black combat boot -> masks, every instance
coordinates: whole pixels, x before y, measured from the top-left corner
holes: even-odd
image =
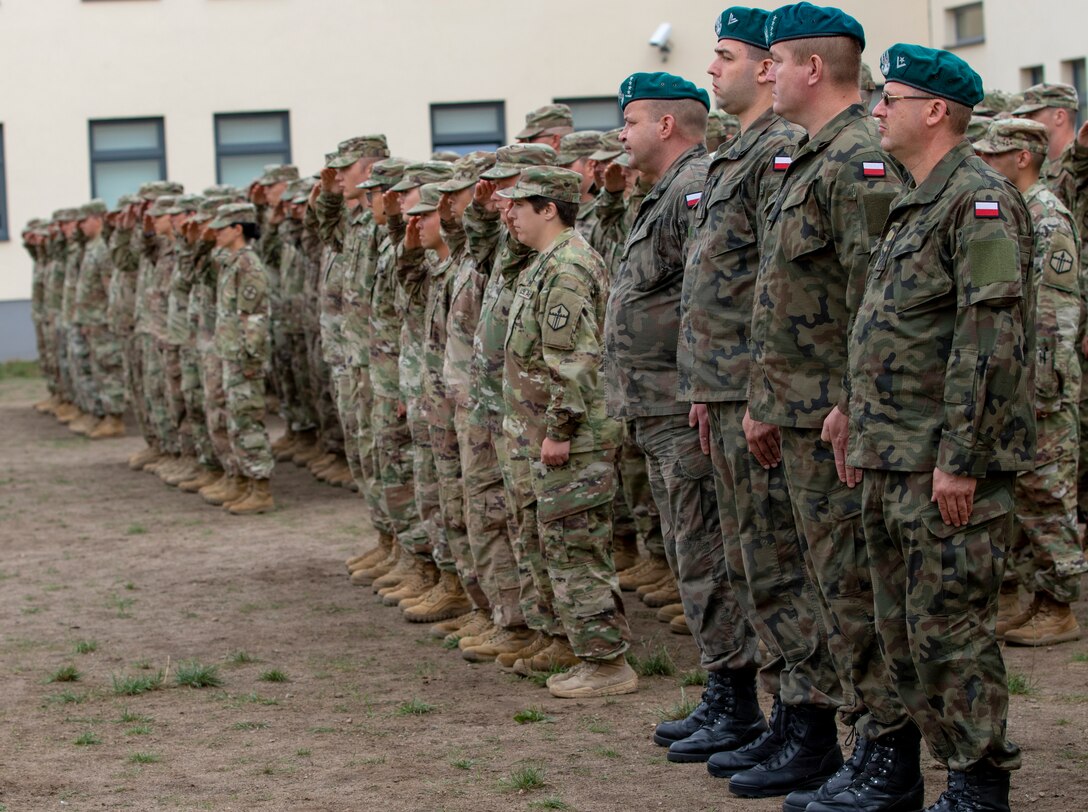
[[[710,676],[715,676],[720,687],[716,694],[714,702],[709,704],[710,711],[702,725],[687,738],[674,742],[669,748],[667,759],[672,762],[704,762],[714,753],[734,750],[752,741],[769,728],[756,699],[756,669],[712,671]]]
[[[921,812],[924,804],[924,785],[920,767],[920,732],[912,722],[904,728],[870,742],[867,762],[847,788],[832,797],[813,801],[806,812]]]
[[[669,747],[672,743],[686,738],[698,730],[712,713],[711,707],[716,703],[722,688],[723,681],[718,672],[708,672],[707,686],[702,695],[700,704],[685,719],[661,722],[655,727],[653,737],[654,743],[664,747]]]
[[[783,803],[783,812],[806,812],[809,803],[820,800],[826,800],[833,797],[850,786],[855,777],[861,772],[868,759],[871,748],[871,740],[859,736],[855,738],[852,754],[836,772],[819,789],[809,790],[797,790],[788,794]]]
[[[805,705],[783,707],[783,744],[777,752],[750,769],[734,774],[730,780],[729,791],[736,796],[757,798],[788,794],[797,789],[814,789],[819,787],[842,766],[843,761],[838,742],[834,709]]]
[[[772,708],[768,729],[754,740],[737,749],[713,754],[707,760],[707,770],[712,776],[726,778],[755,766],[778,751],[784,742],[784,716],[783,707],[776,695]]]
[[[986,764],[976,764],[969,771],[948,770],[948,788],[939,798],[935,804],[927,808],[925,812],[1010,812],[1009,799],[1010,775],[1008,771],[1000,770]]]

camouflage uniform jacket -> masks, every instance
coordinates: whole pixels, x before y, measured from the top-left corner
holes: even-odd
[[[127,336],[132,332],[134,325],[135,296],[139,255],[131,249],[134,238],[134,228],[116,228],[111,235],[108,245],[112,262],[112,273],[108,290],[107,320],[111,330],[117,336]]]
[[[263,367],[270,360],[271,340],[269,325],[270,309],[267,274],[255,250],[248,245],[232,255],[224,257],[217,281],[215,344],[216,351],[226,362],[250,369]]]
[[[937,467],[947,473],[978,478],[990,473],[1033,469],[1036,434],[1033,391],[1034,307],[1031,218],[1017,189],[975,155],[966,139],[947,153],[922,183],[911,187],[894,202],[874,257],[849,341],[850,427],[849,463],[857,467],[926,473]]]
[[[178,241],[172,236],[158,237],[160,249],[145,292],[151,334],[161,341],[167,341],[168,299],[171,281],[178,259]]]
[[[430,272],[424,316],[423,355],[424,367],[422,384],[423,392],[422,415],[430,424],[441,427],[453,425],[455,408],[452,391],[445,375],[445,366],[451,293],[455,274],[467,257],[467,240],[460,222],[443,224],[444,239],[450,252],[446,259],[434,263]]]
[[[45,314],[46,275],[47,261],[47,253],[44,246],[35,246],[25,245],[32,258],[33,263],[32,270],[32,305],[31,309],[32,319],[35,324],[42,322]]]
[[[763,224],[760,216],[769,200],[777,193],[789,160],[804,132],[768,110],[741,135],[724,144],[711,160],[703,195],[695,210],[695,234],[685,271],[681,300],[680,331],[677,351],[679,400],[690,402],[734,402],[747,400],[751,364],[750,335],[754,293],[759,263],[759,242]]]
[[[135,332],[142,334],[152,334],[149,298],[153,285],[154,270],[158,260],[158,256],[163,248],[162,240],[154,234],[144,232],[135,247],[138,252],[138,262],[134,309],[134,316]]]
[[[577,215],[575,229],[589,242],[596,228],[597,214],[597,199],[594,197],[585,202],[580,203]]]
[[[748,405],[753,417],[768,423],[817,429],[833,406],[846,407],[843,384],[847,369],[847,333],[863,289],[868,261],[892,200],[902,187],[900,169],[880,148],[875,122],[859,103],[834,116],[817,134],[800,142],[782,181],[781,189],[766,210],[752,326],[753,363]]]
[[[324,254],[324,246],[320,239],[318,224],[314,209],[311,205],[304,210],[301,244],[305,267],[303,305],[303,323],[308,335],[318,336],[320,331],[319,327],[321,303],[321,282]]]
[[[1072,211],[1076,205],[1077,191],[1075,175],[1072,170],[1072,155],[1074,146],[1071,142],[1060,154],[1056,160],[1046,159],[1042,167],[1040,179],[1045,186],[1054,194],[1067,210]]]
[[[386,231],[379,246],[372,295],[370,324],[369,359],[370,374],[374,395],[399,401],[401,397],[399,374],[402,314],[399,308],[403,303],[398,301],[398,287],[396,277],[397,249],[403,239],[404,221],[399,217],[388,217],[386,225]]]
[[[79,269],[75,301],[75,312],[74,323],[84,325],[105,326],[107,322],[108,289],[112,268],[108,246],[101,235],[87,242],[83,251]]]
[[[513,458],[539,460],[544,437],[560,442],[570,441],[570,454],[618,447],[622,439],[622,424],[606,415],[603,387],[600,378],[602,360],[601,323],[604,316],[604,291],[600,283],[606,273],[603,260],[576,231],[567,228],[520,277],[510,311],[504,351],[503,392],[506,412],[502,424]]]
[[[176,259],[169,282],[169,290],[167,300],[167,323],[166,340],[170,345],[183,346],[191,344],[194,334],[188,312],[195,272],[195,259],[198,246],[183,238],[177,240]]]
[[[215,347],[215,341],[218,305],[217,298],[221,263],[228,258],[225,251],[206,241],[201,241],[198,253],[194,259],[194,280],[189,309],[190,318],[195,319],[195,331],[197,347],[203,352],[211,352]]]
[[[370,209],[358,208],[353,212],[345,239],[343,252],[346,263],[342,284],[343,304],[343,317],[342,324],[347,365],[355,367],[369,367],[370,314],[372,293],[377,255],[378,226]]]
[[[451,249],[451,258],[459,254],[461,258],[451,268],[448,283],[444,357],[441,372],[447,388],[447,393],[460,407],[469,408],[472,371],[474,356],[473,342],[480,315],[483,297],[489,277],[479,269],[484,266],[472,253],[463,223],[449,223],[443,220],[443,229]],[[464,243],[459,253],[453,248],[459,241]]]
[[[61,304],[61,320],[62,324],[70,325],[75,323],[76,292],[79,278],[79,271],[83,249],[83,239],[74,238],[67,241],[62,265],[64,274]]]
[[[662,175],[642,201],[608,293],[604,330],[604,338],[610,373],[615,375],[624,417],[687,414],[689,407],[677,400],[677,347],[684,268],[690,248],[695,206],[702,194],[708,163],[705,144],[699,143],[680,155]]]
[[[52,236],[47,243],[47,266],[43,271],[45,292],[44,297],[44,308],[53,320],[59,319],[63,297],[64,275],[64,261],[66,253],[66,242],[61,236]]]
[[[280,257],[280,304],[278,317],[281,329],[287,334],[298,334],[302,332],[302,315],[305,278],[305,265],[301,245],[303,226],[301,221],[288,218],[279,224],[281,250]]]
[[[424,394],[426,311],[432,275],[439,264],[437,254],[431,250],[407,251],[402,245],[396,261],[397,291],[397,309],[400,316],[400,354],[398,360],[399,385],[403,399],[419,404]]]
[[[325,249],[322,261],[322,270],[319,287],[320,295],[320,317],[322,351],[325,360],[333,370],[341,368],[346,364],[350,353],[343,330],[344,307],[343,288],[344,277],[348,269],[348,258],[343,250],[348,227],[348,214],[342,195],[323,192],[318,197],[313,209],[317,218],[318,232]]]

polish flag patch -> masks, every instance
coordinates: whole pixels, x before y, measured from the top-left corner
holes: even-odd
[[[987,218],[991,219],[1000,217],[1000,209],[998,201],[976,201],[974,205],[975,218]]]
[[[773,171],[779,172],[784,171],[792,164],[792,158],[787,155],[778,155],[774,157],[773,164]]]
[[[882,178],[886,177],[886,167],[884,162],[880,161],[874,161],[870,162],[863,162],[862,168],[864,177],[878,178]]]
[[[690,209],[695,207],[700,201],[702,197],[703,192],[694,192],[696,193],[687,194],[685,198],[687,207]]]

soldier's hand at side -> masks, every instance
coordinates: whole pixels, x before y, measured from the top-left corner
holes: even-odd
[[[853,488],[861,481],[862,471],[846,464],[846,459],[849,436],[849,418],[836,405],[827,416],[824,421],[820,439],[831,444],[833,450],[837,472],[839,479],[849,487]]]
[[[569,458],[570,450],[570,441],[559,442],[545,437],[542,444],[541,453],[541,462],[548,466],[557,466],[565,464]]]
[[[937,503],[943,520],[947,524],[957,527],[966,526],[973,510],[973,500],[978,481],[974,477],[953,475],[936,468],[933,473],[932,501]]]
[[[331,167],[324,167],[320,173],[321,188],[325,193],[332,194],[340,191],[340,184],[337,178],[337,170]]]
[[[624,168],[619,164],[615,162],[610,162],[604,172],[604,188],[609,192],[613,194],[618,194],[623,192],[626,187],[626,178]]]
[[[781,443],[780,430],[778,426],[757,421],[751,417],[747,409],[742,421],[742,425],[750,453],[755,457],[759,465],[765,469],[776,467],[781,461]]]
[[[489,212],[495,212],[495,205],[492,198],[497,187],[491,180],[481,179],[477,183],[474,189],[474,201]]]
[[[404,243],[404,248],[407,250],[417,249],[421,247],[421,219],[417,214],[409,217],[406,228]]]
[[[708,411],[705,404],[693,403],[690,408],[689,413],[689,426],[693,428],[698,427],[700,445],[703,455],[710,455],[710,429]]]

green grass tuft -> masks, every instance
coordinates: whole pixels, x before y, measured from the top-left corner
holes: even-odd
[[[567,810],[572,808],[560,799],[556,797],[550,797],[538,801],[534,801],[529,804],[529,809],[538,809]]]
[[[661,721],[671,721],[685,718],[691,714],[699,704],[699,699],[696,697],[689,697],[683,688],[681,688],[679,701],[670,707],[661,707],[655,710]]]
[[[177,685],[195,688],[218,687],[222,685],[222,680],[218,674],[218,667],[214,665],[206,665],[194,660],[186,662],[179,663],[175,672],[175,681]]]
[[[507,777],[500,780],[500,786],[508,790],[521,792],[525,792],[539,789],[545,786],[544,770],[540,767],[533,765],[527,765],[514,771]]]
[[[277,683],[281,683],[290,681],[286,673],[281,670],[276,669],[272,669],[262,673],[259,677],[261,681]]]
[[[131,755],[128,760],[130,763],[141,764],[151,764],[161,762],[161,757],[158,755],[150,753],[136,752]]]
[[[68,689],[48,698],[48,702],[59,704],[81,704],[88,699],[88,695],[86,692],[78,694]]]
[[[49,677],[48,682],[53,683],[79,682],[81,678],[80,672],[72,665],[67,665],[60,668]]]
[[[93,640],[82,640],[75,643],[74,648],[75,653],[80,654],[87,654],[95,652],[97,649],[97,642]]]
[[[98,735],[91,731],[86,731],[75,739],[74,742],[77,746],[86,746],[97,745],[101,743],[101,740]]]
[[[570,669],[560,667],[556,667],[544,672],[532,672],[527,678],[528,681],[538,687],[545,687],[548,678],[555,674],[564,673]]]
[[[629,651],[627,657],[628,662],[638,675],[643,677],[660,676],[673,676],[676,672],[676,666],[667,650],[659,646],[644,657],[640,657]]]
[[[234,730],[250,731],[264,729],[269,725],[263,722],[256,722],[244,721],[236,723],[232,726]]]
[[[162,687],[164,677],[163,672],[159,671],[155,675],[127,676],[112,675],[112,687],[114,695],[133,696],[156,690]]]
[[[233,664],[239,665],[258,662],[259,660],[244,650],[240,650],[235,652],[228,657],[228,661]]]
[[[436,706],[414,698],[404,702],[397,706],[396,711],[397,715],[422,715],[430,713],[436,710]]]
[[[1007,675],[1007,682],[1009,693],[1013,695],[1029,695],[1034,693],[1036,687],[1034,681],[1029,677],[1017,672],[1009,671]]]
[[[26,379],[37,378],[41,375],[40,370],[36,361],[13,360],[0,363],[0,381],[15,379]]]
[[[459,759],[451,762],[451,766],[452,766],[458,769],[467,771],[472,769],[475,765],[477,761],[470,759]]]
[[[706,686],[708,679],[707,672],[701,669],[694,669],[689,671],[683,672],[680,676],[680,682],[681,686],[691,687],[698,686]]]
[[[518,724],[522,724],[542,722],[548,722],[552,721],[552,717],[547,716],[543,711],[537,708],[530,708],[519,711],[514,714],[513,718]]]

